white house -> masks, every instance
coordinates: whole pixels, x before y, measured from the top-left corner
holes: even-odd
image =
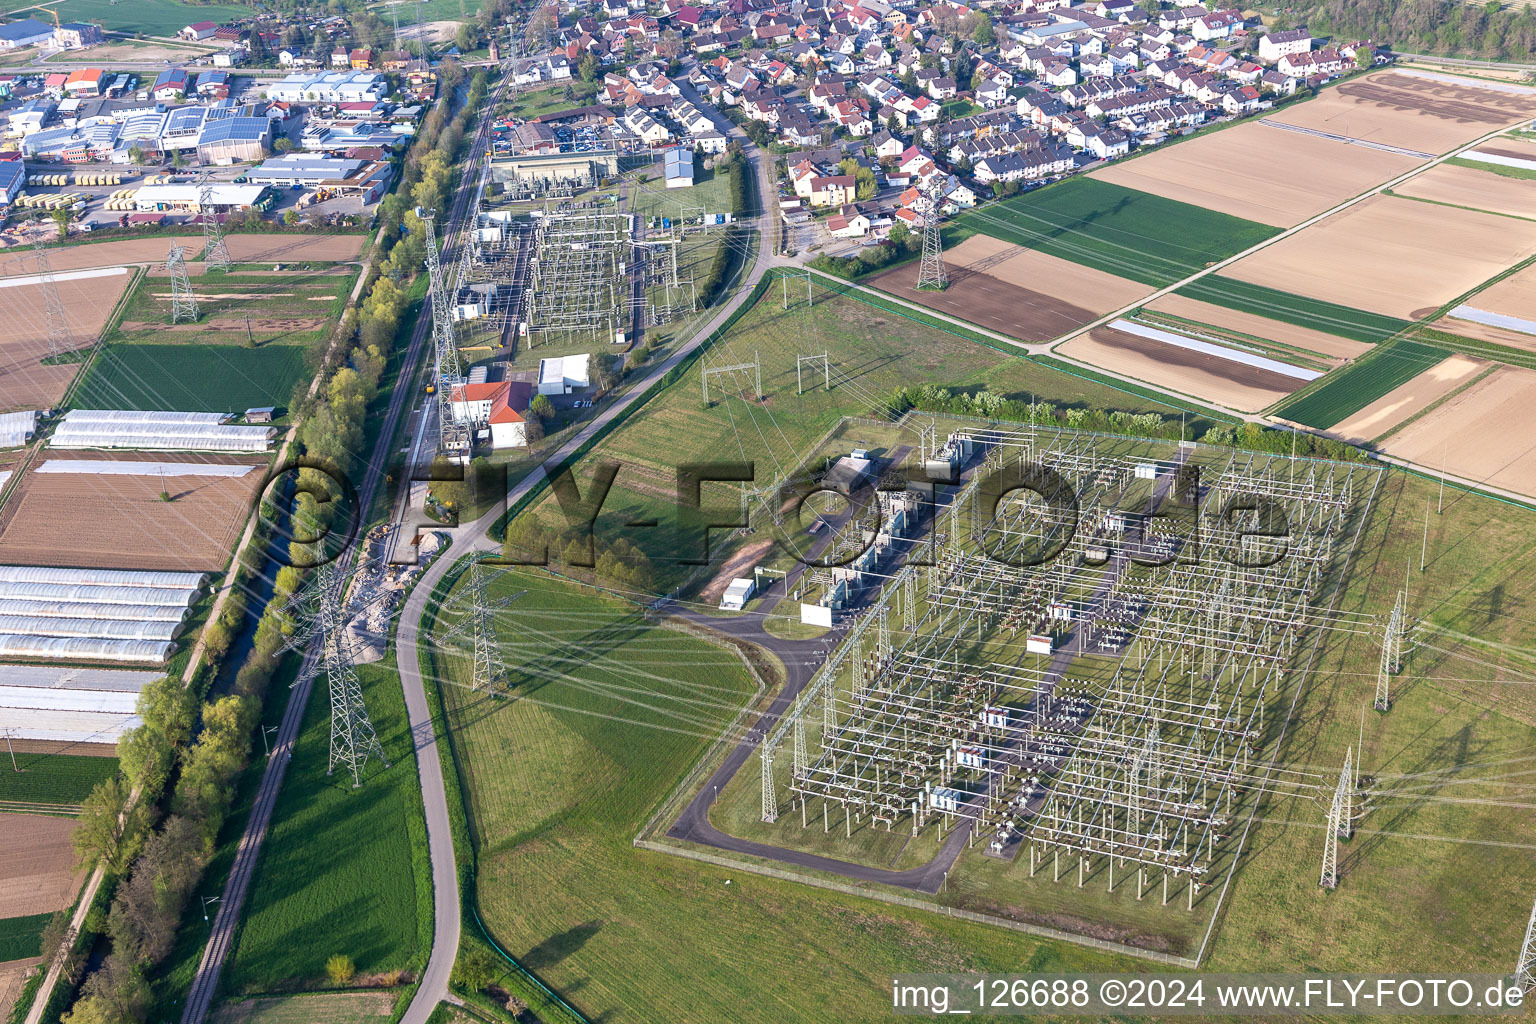
[[[1311,51],[1312,39],[1307,29],[1299,28],[1290,30],[1269,33],[1260,39],[1258,45],[1258,57],[1267,62],[1276,62],[1285,56],[1294,56]]]
[[[451,408],[455,422],[469,426],[474,430],[487,430],[493,449],[527,447],[526,423],[527,412],[533,389],[527,382],[503,381],[491,383],[467,383],[456,386],[453,391]]]

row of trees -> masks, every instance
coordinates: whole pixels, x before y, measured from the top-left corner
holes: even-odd
[[[624,537],[607,540],[589,535],[583,525],[569,525],[561,531],[547,530],[531,511],[526,511],[508,523],[503,545],[504,557],[522,564],[541,564],[546,559],[563,563],[567,570],[579,575],[591,575],[618,588],[651,593],[655,578],[648,555]]]
[[[1203,444],[1260,452],[1347,461],[1363,460],[1365,452],[1347,442],[1298,431],[1279,430],[1251,422],[1230,425],[1217,424],[1196,435],[1200,420],[1169,417],[1154,413],[1135,413],[1070,406],[1060,407],[1045,401],[1019,401],[988,391],[967,391],[929,384],[896,389],[886,403],[895,415],[911,410],[974,416],[1013,422],[1057,425],[1079,430],[1166,440],[1198,439]]]
[[[1367,38],[1379,42],[1388,42],[1401,51],[1527,61],[1536,50],[1536,14],[1529,5],[1501,5],[1497,3],[1467,3],[1456,0],[1320,0],[1306,14],[1305,23],[1316,33],[1326,33],[1339,38]]]

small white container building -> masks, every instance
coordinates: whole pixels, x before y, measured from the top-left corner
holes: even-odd
[[[751,598],[755,590],[755,581],[751,578],[737,578],[731,582],[722,595],[719,605],[720,610],[743,610],[747,601]]]

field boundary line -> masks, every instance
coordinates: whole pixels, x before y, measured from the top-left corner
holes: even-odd
[[[1050,940],[1059,941],[1154,962],[1192,969],[1198,968],[1200,962],[1188,958],[1052,929],[1047,927],[909,898],[879,890],[867,889],[771,867],[637,838],[634,845],[652,852],[682,857],[721,867],[747,871],[757,874],[843,893],[980,924],[996,926]]]

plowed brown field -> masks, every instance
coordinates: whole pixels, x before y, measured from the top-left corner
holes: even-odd
[[[1272,404],[1302,385],[1300,381],[1235,362],[1161,343],[1109,328],[1097,328],[1054,349],[1057,353],[1119,374],[1243,412],[1255,412]]]
[[[68,906],[75,894],[77,872],[69,837],[77,824],[74,819],[39,815],[0,813],[0,835],[7,837],[0,847],[0,918],[27,916],[55,911]]]
[[[1212,133],[1092,172],[1092,176],[1112,183],[1278,227],[1291,227],[1420,164],[1415,158],[1251,122],[1223,131]]]
[[[1046,341],[1082,326],[1151,292],[1151,287],[983,235],[975,235],[944,253],[951,284],[942,292],[914,290],[919,267],[914,263],[880,274],[871,281],[875,288],[1024,341]]]
[[[161,453],[46,452],[45,459],[84,458],[120,461],[183,462],[254,465],[258,468],[240,478],[189,476],[121,476],[28,473],[17,491],[0,511],[0,563],[156,570],[217,571],[226,565],[263,477],[264,460]],[[173,500],[161,501],[162,486]]]

